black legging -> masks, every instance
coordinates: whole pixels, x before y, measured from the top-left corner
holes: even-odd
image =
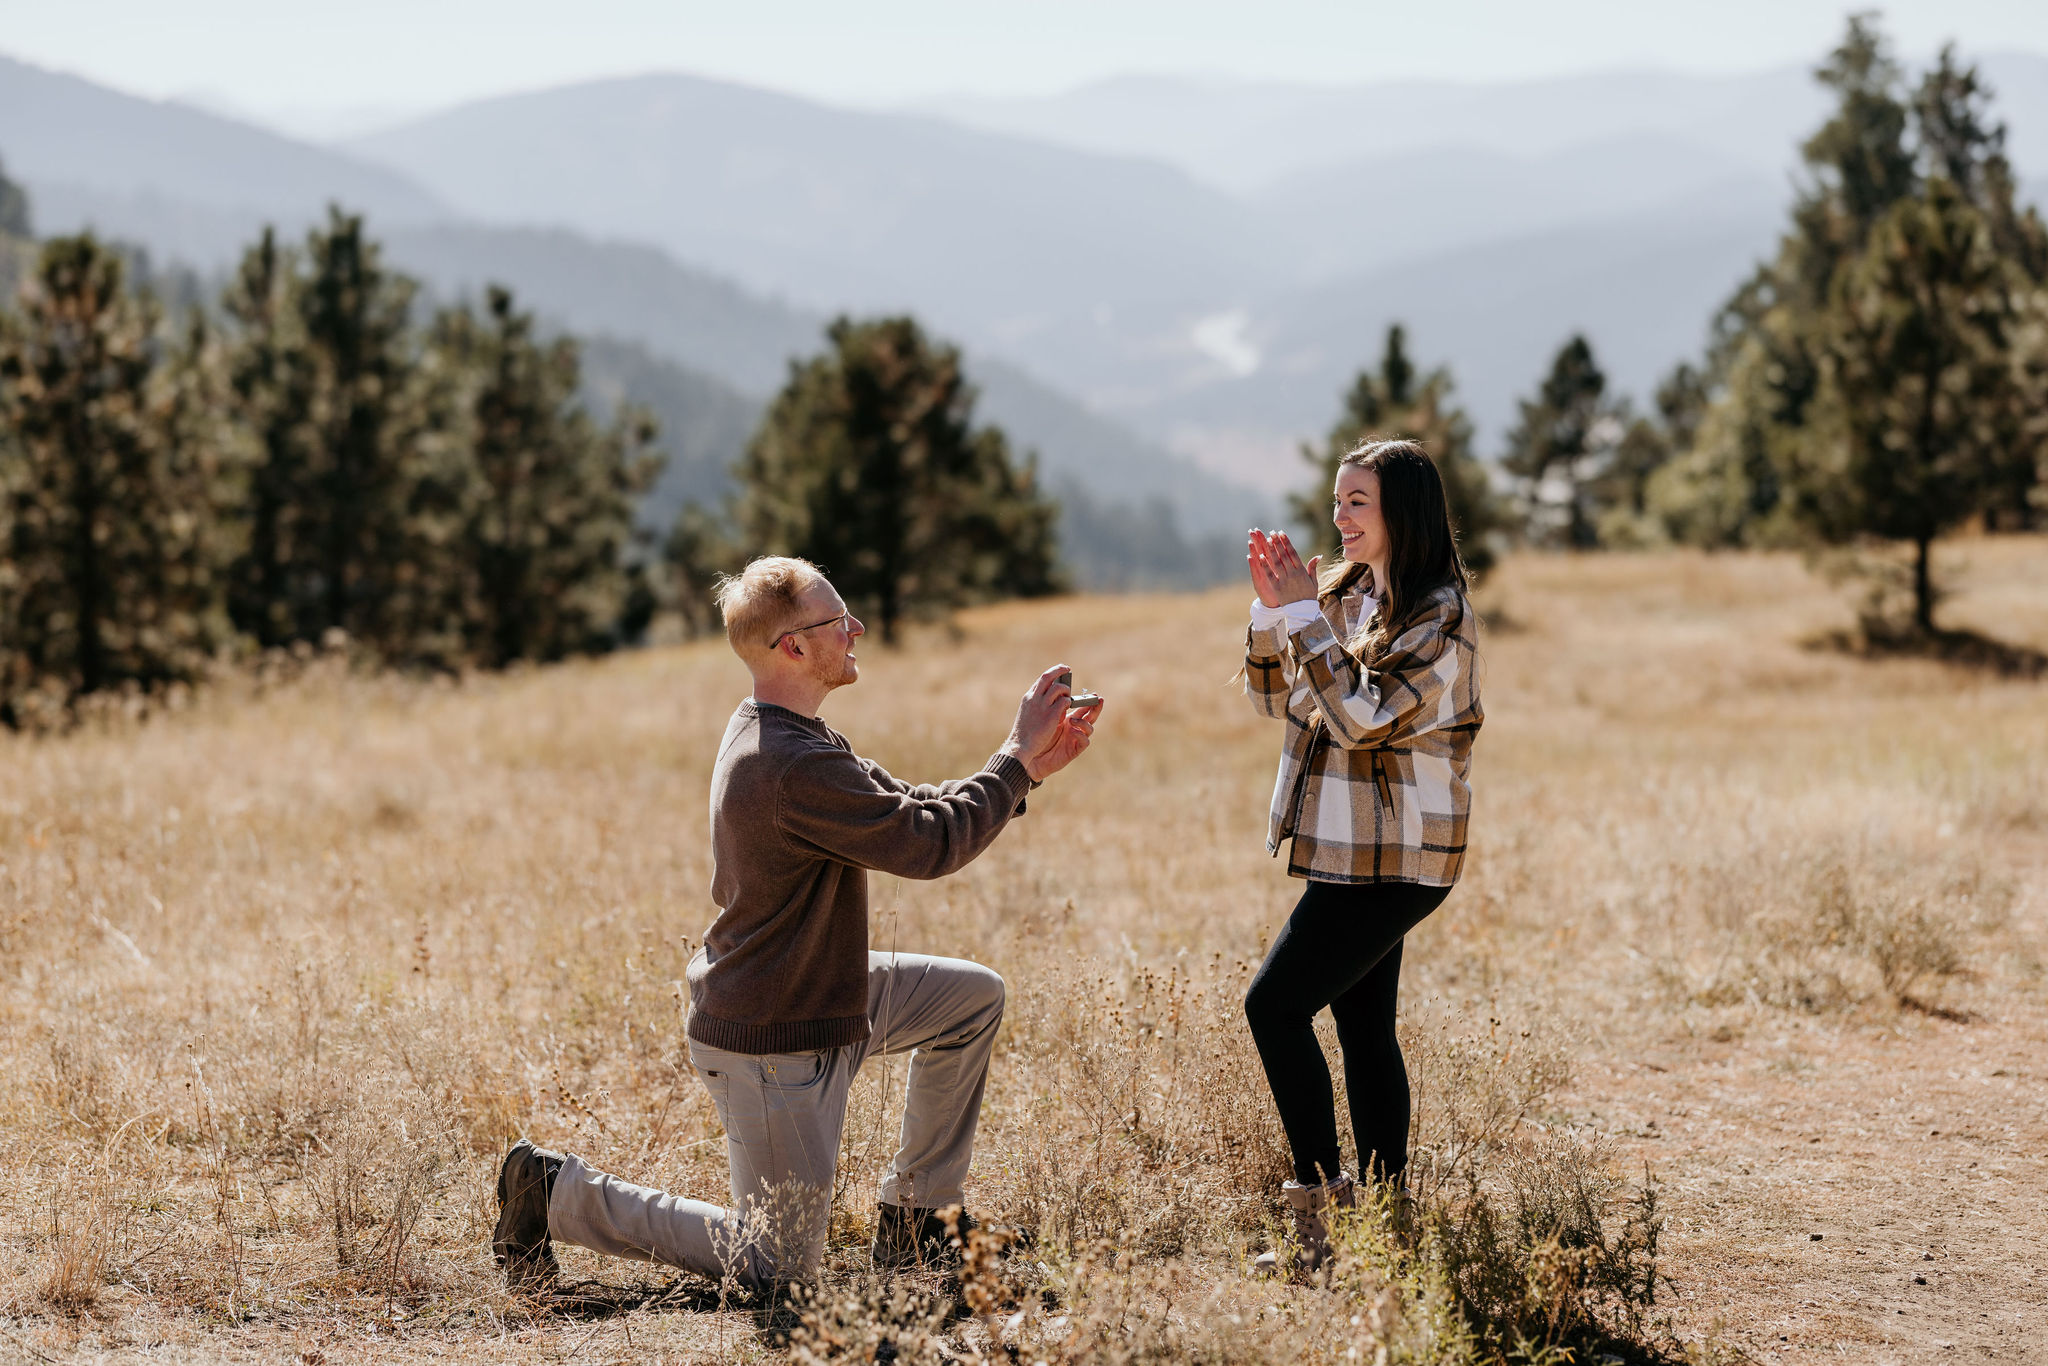
[[[1330,1073],[1313,1028],[1313,1017],[1326,1006],[1332,1010],[1342,1055],[1354,1136],[1364,1173],[1385,1181],[1397,1178],[1406,1167],[1411,1092],[1394,1025],[1403,936],[1442,904],[1450,889],[1407,883],[1336,884],[1311,881],[1248,988],[1244,1008],[1292,1151],[1296,1181],[1317,1185],[1338,1175],[1340,1160]]]

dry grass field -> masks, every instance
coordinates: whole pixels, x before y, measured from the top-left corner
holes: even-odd
[[[1034,1229],[1036,1248],[954,1285],[874,1285],[857,1268],[902,1072],[871,1065],[853,1100],[823,1301],[780,1311],[721,1300],[718,1287],[570,1251],[566,1274],[595,1282],[579,1305],[539,1306],[506,1296],[488,1255],[492,1177],[506,1141],[523,1132],[632,1178],[715,1197],[725,1188],[722,1140],[680,1048],[681,968],[708,920],[705,777],[744,674],[717,641],[457,684],[354,677],[334,661],[226,681],[169,715],[103,718],[59,740],[0,737],[0,1360],[274,1361],[1305,1360],[1562,1359],[1565,1342],[1632,1360],[2048,1361],[2048,688],[1911,660],[1865,661],[1801,644],[1849,619],[1844,600],[1786,557],[1617,556],[1511,559],[1485,592],[1488,721],[1475,753],[1475,851],[1460,889],[1410,941],[1403,1015],[1418,1099],[1416,1176],[1431,1215],[1422,1257],[1406,1257],[1364,1219],[1332,1289],[1261,1285],[1241,1273],[1277,1217],[1278,1133],[1237,1007],[1245,980],[1297,890],[1260,845],[1278,735],[1230,686],[1246,594],[1074,600],[980,610],[894,654],[868,649],[863,682],[830,700],[825,717],[897,774],[930,780],[972,769],[1001,739],[1021,687],[1056,658],[1111,699],[1096,746],[965,874],[937,884],[876,883],[875,944],[976,957],[1011,985],[970,1192],[977,1211]],[[2048,648],[2048,542],[1965,542],[1948,621]]]

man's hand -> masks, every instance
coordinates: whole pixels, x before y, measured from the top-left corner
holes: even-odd
[[[1068,713],[1069,685],[1061,680],[1072,676],[1068,665],[1058,664],[1045,671],[1022,698],[1010,737],[1001,750],[1018,758],[1033,781],[1038,782],[1063,769],[1088,746],[1095,722],[1102,710],[1102,703]]]

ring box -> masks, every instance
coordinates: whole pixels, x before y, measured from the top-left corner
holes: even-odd
[[[1100,704],[1104,699],[1098,694],[1084,690],[1073,690],[1072,671],[1062,672],[1058,681],[1071,689],[1068,705],[1069,710],[1076,710]]]

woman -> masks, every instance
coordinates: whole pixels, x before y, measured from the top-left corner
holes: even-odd
[[[1342,538],[1342,562],[1317,580],[1320,555],[1304,563],[1285,533],[1250,532],[1247,559],[1257,597],[1247,641],[1246,692],[1256,710],[1287,723],[1267,835],[1269,852],[1292,839],[1288,871],[1308,884],[1249,988],[1244,1006],[1294,1159],[1294,1179],[1283,1188],[1296,1233],[1295,1274],[1317,1270],[1330,1255],[1324,1211],[1355,1204],[1354,1178],[1341,1169],[1331,1079],[1312,1025],[1317,1011],[1331,1009],[1341,1050],[1360,1167],[1404,1217],[1410,1094],[1394,1024],[1403,936],[1443,902],[1460,873],[1466,845],[1470,748],[1483,719],[1476,628],[1440,476],[1424,450],[1410,441],[1365,443],[1342,459],[1335,479],[1333,520]],[[1268,1253],[1261,1269],[1278,1270],[1278,1257]]]

